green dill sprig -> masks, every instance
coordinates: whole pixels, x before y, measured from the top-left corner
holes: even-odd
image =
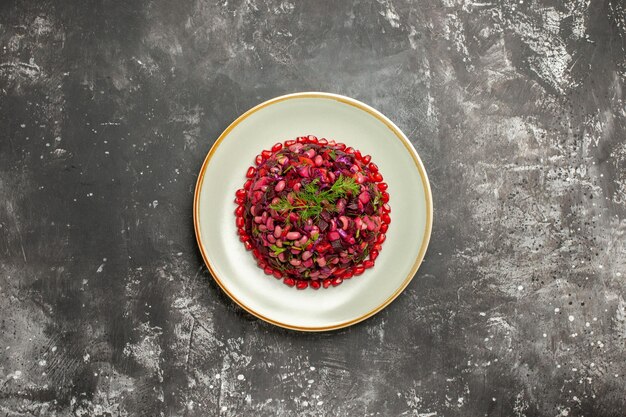
[[[352,177],[340,175],[332,186],[328,190],[322,191],[319,186],[319,179],[315,179],[311,182],[305,185],[303,189],[295,194],[293,199],[295,203],[290,203],[286,197],[282,197],[279,201],[269,207],[279,212],[287,212],[298,211],[302,220],[318,217],[327,206],[333,205],[337,200],[350,194],[355,196],[360,190],[360,186]]]

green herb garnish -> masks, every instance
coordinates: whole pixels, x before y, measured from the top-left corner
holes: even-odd
[[[360,186],[352,177],[340,175],[332,186],[328,190],[322,191],[319,186],[319,179],[315,179],[310,183],[305,185],[304,189],[294,194],[294,204],[290,203],[286,197],[281,198],[277,203],[270,205],[271,208],[279,212],[287,212],[298,211],[302,220],[306,220],[320,215],[324,209],[332,209],[332,205],[340,198],[347,196],[348,194],[355,195],[360,191]]]
[[[278,255],[283,252],[287,250],[287,248],[281,247],[279,247],[275,245],[270,245],[270,249],[273,251],[275,255]]]

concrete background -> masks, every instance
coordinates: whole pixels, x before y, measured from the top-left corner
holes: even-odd
[[[453,0],[305,1],[4,1],[0,5],[0,409],[2,416],[50,415],[229,416],[624,416],[626,403],[626,116],[623,92],[626,69],[626,4],[622,1]],[[244,110],[276,95],[307,89],[350,95],[381,110],[406,132],[423,159],[433,184],[435,226],[426,260],[408,289],[382,313],[352,328],[326,334],[300,334],[261,323],[238,308],[215,286],[199,255],[193,233],[191,205],[196,176],[204,156],[219,133]]]

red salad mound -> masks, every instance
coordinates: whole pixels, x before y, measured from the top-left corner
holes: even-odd
[[[259,266],[267,274],[283,280],[285,284],[299,289],[337,286],[345,280],[362,274],[367,269],[373,267],[385,240],[390,218],[389,195],[382,176],[369,156],[343,144],[310,135],[276,144],[256,157],[256,167],[250,167],[246,174],[247,180],[242,188],[236,191],[236,224],[240,238],[247,250],[251,250]]]

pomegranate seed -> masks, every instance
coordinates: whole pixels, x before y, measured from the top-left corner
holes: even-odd
[[[370,155],[366,155],[362,158],[362,162],[367,165],[368,164],[369,164],[371,160],[371,156]]]
[[[238,197],[244,198],[246,194],[246,190],[242,188],[240,189],[238,189],[235,194],[237,198]]]
[[[242,187],[246,190],[249,190],[251,188],[252,184],[252,180],[248,180],[244,183],[244,187]]]
[[[382,224],[380,230],[381,233],[386,233],[388,229],[389,225],[390,224]]]
[[[235,198],[234,202],[238,205],[242,205],[244,202],[245,201],[244,198],[240,197],[236,197],[238,198]]]
[[[370,257],[369,255],[370,260],[375,261],[376,259],[379,255],[379,251],[375,250],[372,250],[370,253]]]
[[[377,241],[378,244],[382,244],[386,239],[386,235],[383,233],[378,236]]]
[[[319,289],[321,285],[319,281],[315,280],[313,280],[312,282],[311,280],[310,286],[314,289]]]
[[[292,278],[285,278],[283,281],[284,284],[288,286],[293,287],[295,284],[295,280]]]
[[[347,271],[342,275],[343,280],[348,279],[349,279],[353,277],[354,276],[354,272],[351,270]]]
[[[343,281],[344,280],[340,277],[335,277],[331,282],[332,286],[336,286],[340,285]]]
[[[363,274],[365,270],[364,266],[361,266],[361,265],[354,268],[354,274],[355,276],[359,276]]]
[[[331,285],[332,279],[328,278],[323,280],[322,284],[324,288],[328,288]]]
[[[239,228],[238,230],[238,234],[241,235],[246,235],[246,233],[244,229],[243,228]]]
[[[328,143],[327,139],[323,138],[322,138],[318,140],[318,144],[322,145],[324,146],[328,144]]]
[[[261,258],[261,255],[259,250],[258,249],[254,249],[253,252],[252,251],[254,257],[258,259]]]
[[[244,227],[244,221],[243,217],[236,217],[236,224],[238,228],[240,228]]]
[[[261,165],[263,163],[263,159],[262,154],[261,156],[260,154],[255,157],[255,162],[257,166]]]
[[[311,143],[318,143],[318,139],[317,137],[313,135],[309,135],[307,138],[310,144]]]
[[[244,211],[244,206],[240,205],[235,209],[235,213],[237,217],[241,217],[243,215]]]
[[[367,260],[363,262],[363,266],[365,269],[369,269],[373,267],[375,264],[375,262],[371,260]]]
[[[388,188],[388,184],[383,182],[377,184],[378,189],[381,191],[386,191]]]
[[[376,172],[372,177],[372,178],[374,181],[375,182],[379,182],[383,181],[383,177],[380,173]]]
[[[382,221],[386,224],[389,224],[391,221],[391,219],[389,215],[390,214],[384,213],[383,214],[381,217]]]
[[[308,282],[304,280],[298,280],[296,284],[296,288],[300,290],[305,289],[309,286]]]
[[[377,243],[377,244],[374,245],[373,249],[379,251],[382,249],[382,245]]]
[[[276,143],[271,149],[272,152],[277,152],[282,149],[283,145],[283,144],[279,142],[280,143]]]
[[[257,169],[253,167],[249,167],[247,171],[246,176],[247,178],[251,178],[255,176]]]
[[[389,213],[391,212],[391,208],[389,204],[387,203],[386,203],[381,207],[383,208],[383,212]]]
[[[369,169],[373,172],[378,172],[378,167],[375,163],[371,162],[370,162],[368,166]]]
[[[263,150],[261,154],[264,160],[268,159],[272,154],[272,152],[268,150]]]
[[[250,240],[250,237],[248,235],[242,234],[239,239],[242,242],[246,242]]]
[[[265,267],[264,268],[264,273],[268,275],[272,275],[273,273],[273,269],[271,267],[267,266]]]
[[[252,248],[252,246],[249,241],[245,242],[244,241],[244,245],[246,249],[247,250],[251,250]]]
[[[336,148],[342,151],[344,151],[346,149],[346,145],[342,143],[338,143],[337,145],[336,143]]]
[[[282,275],[280,271],[274,270],[272,274],[276,279],[281,279],[282,277]]]
[[[354,153],[355,156],[358,161],[362,161],[362,155],[360,151],[356,150]]]
[[[296,144],[296,140],[288,140],[286,141],[285,142],[285,146],[288,147],[293,145]]]

